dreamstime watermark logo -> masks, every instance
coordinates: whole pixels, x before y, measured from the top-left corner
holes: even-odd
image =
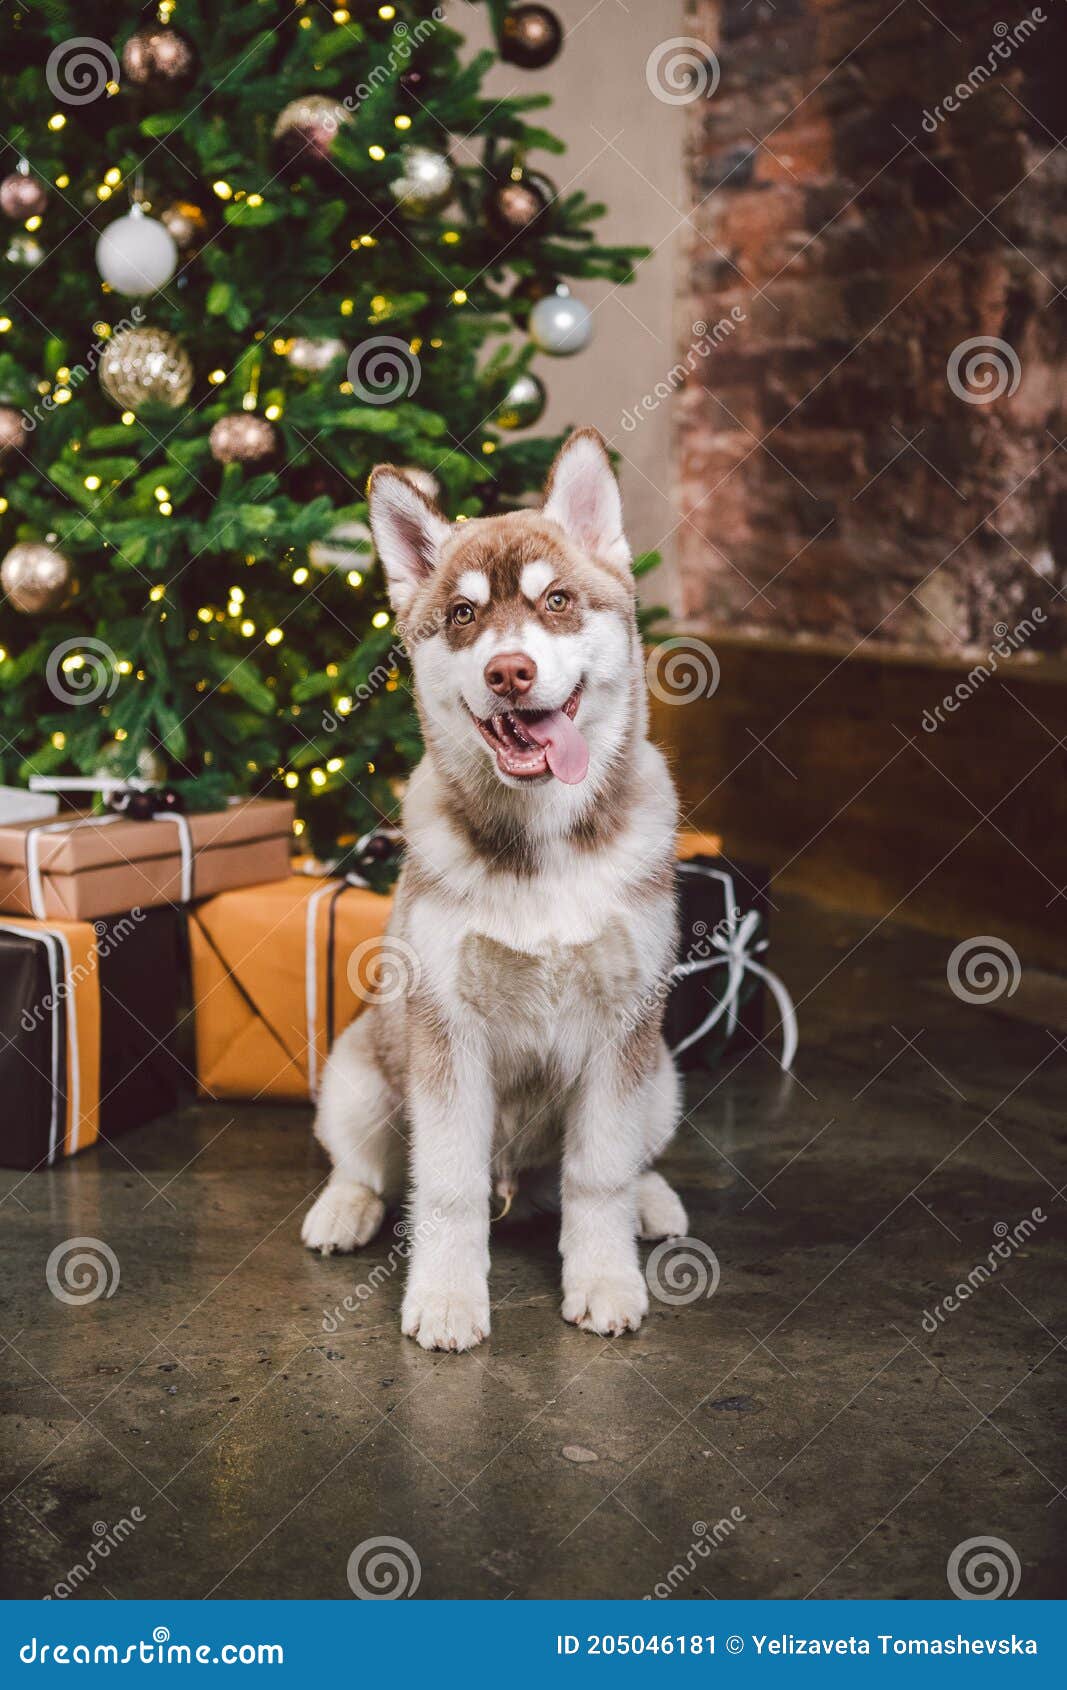
[[[414,1596],[421,1582],[422,1568],[417,1552],[404,1540],[389,1535],[365,1540],[352,1551],[347,1564],[347,1578],[354,1595],[363,1600],[395,1600]]]
[[[112,326],[106,339],[98,339],[91,343],[84,359],[70,367],[63,382],[59,383],[32,406],[23,410],[22,416],[26,433],[33,433],[42,421],[59,407],[58,394],[71,394],[96,370],[104,355],[108,341],[117,335],[144,322],[145,311],[141,306],[135,305],[128,316]]]
[[[42,1600],[66,1599],[76,1594],[78,1587],[92,1577],[99,1567],[134,1531],[137,1525],[145,1521],[146,1516],[138,1506],[133,1506],[129,1517],[123,1516],[113,1527],[100,1520],[93,1523],[93,1541],[82,1559],[75,1563]]]
[[[647,686],[658,702],[671,705],[688,704],[699,698],[709,698],[716,692],[720,679],[720,666],[716,653],[704,642],[691,636],[678,636],[659,642],[650,649],[645,664]]]
[[[49,1288],[57,1300],[72,1306],[83,1306],[104,1297],[111,1298],[119,1287],[120,1267],[117,1256],[105,1242],[91,1237],[77,1237],[63,1241],[52,1250],[46,1264],[45,1277]]]
[[[673,1305],[682,1305],[713,1296],[720,1282],[720,1264],[714,1251],[702,1240],[690,1237],[665,1239],[651,1251],[645,1266],[645,1277],[650,1291],[661,1302]]]
[[[145,911],[139,905],[122,917],[112,920],[99,919],[93,922],[96,941],[88,955],[87,962],[77,962],[57,984],[55,992],[46,993],[37,1004],[24,1006],[20,1017],[20,1024],[24,1031],[31,1033],[45,1020],[52,1016],[58,1004],[64,1001],[95,973],[100,963],[113,953],[119,945],[145,918]]]
[[[944,695],[939,704],[923,712],[922,723],[924,731],[934,733],[939,725],[944,725],[944,713],[953,714],[982,684],[996,673],[1002,660],[1008,660],[1048,619],[1041,607],[1035,607],[1012,628],[1002,621],[997,622],[992,629],[996,638],[984,660],[974,665],[963,680],[957,683],[952,692]]]
[[[1018,355],[1009,343],[995,336],[975,336],[960,342],[951,352],[947,366],[948,387],[956,397],[971,405],[987,405],[1015,393],[1020,385],[1022,369]]]
[[[433,1235],[445,1217],[440,1210],[434,1209],[429,1216],[413,1227],[407,1221],[398,1221],[394,1230],[398,1241],[391,1248],[385,1262],[375,1263],[364,1280],[332,1310],[323,1310],[322,1328],[328,1335],[336,1334],[349,1315],[356,1312],[359,1306],[364,1303],[407,1261],[416,1245]]]
[[[721,74],[719,60],[711,48],[697,38],[679,37],[660,42],[650,53],[646,62],[646,82],[650,91],[662,103],[675,106],[685,105],[701,98],[711,98],[717,90]]]
[[[1000,21],[993,26],[994,42],[985,60],[976,64],[964,79],[932,109],[923,109],[922,128],[933,135],[941,123],[956,112],[994,76],[998,73],[1002,63],[1011,59],[1016,49],[1025,43],[1047,19],[1041,7],[1036,5],[1030,13],[1013,25]]]
[[[676,1563],[642,1600],[668,1599],[680,1585],[696,1571],[700,1562],[706,1560],[748,1517],[736,1504],[728,1514],[710,1525],[702,1519],[692,1523],[692,1541],[682,1561]]]
[[[49,55],[45,69],[46,83],[53,96],[62,104],[78,106],[90,103],[108,90],[109,84],[116,85],[119,79],[119,61],[108,43],[94,37],[72,37],[57,45]]]
[[[347,975],[351,990],[364,1002],[389,1002],[409,996],[417,987],[421,978],[421,962],[413,947],[397,935],[386,933],[380,938],[372,937],[360,942],[350,954],[347,966]]]
[[[376,336],[359,344],[350,355],[347,366],[347,376],[355,395],[365,402],[374,405],[390,404],[414,395],[421,382],[421,363],[407,341],[395,336]]]
[[[119,684],[118,660],[114,650],[103,641],[91,636],[75,636],[67,639],[52,649],[46,663],[45,676],[48,689],[59,702],[77,705],[92,704],[105,696],[110,699]]]
[[[1008,942],[992,935],[980,935],[961,941],[952,951],[948,959],[946,975],[949,986],[954,995],[963,1002],[974,1004],[987,1004],[1015,994],[1021,979],[1021,963],[1017,952]]]
[[[954,1289],[930,1309],[924,1310],[921,1324],[926,1333],[935,1334],[949,1315],[954,1313],[999,1270],[1001,1263],[1008,1260],[1036,1233],[1037,1229],[1047,1218],[1040,1206],[1036,1206],[1029,1215],[1024,1217],[1012,1227],[1001,1220],[994,1225],[993,1232],[997,1241],[988,1252],[985,1261],[976,1263]]]
[[[972,1537],[958,1544],[949,1557],[946,1568],[947,1581],[954,1595],[960,1600],[996,1600],[1013,1596],[1021,1580],[1021,1563],[1013,1547],[999,1537]]]
[[[636,404],[623,412],[620,419],[621,427],[628,432],[633,432],[644,418],[657,410],[662,403],[676,393],[700,362],[706,358],[748,319],[743,306],[734,305],[728,314],[710,325],[704,319],[698,319],[691,327],[692,341],[684,357],[647,393]]]

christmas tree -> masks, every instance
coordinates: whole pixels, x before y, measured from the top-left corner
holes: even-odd
[[[322,853],[395,812],[397,784],[420,750],[407,673],[366,526],[365,479],[381,459],[412,468],[453,520],[510,509],[540,487],[558,442],[529,434],[545,403],[533,356],[581,351],[591,332],[590,313],[567,284],[586,277],[626,281],[639,251],[597,245],[591,227],[603,209],[577,191],[560,196],[535,159],[563,148],[532,116],[546,95],[489,100],[479,91],[493,54],[468,57],[440,7],[413,0],[328,6],[317,0],[160,0],[155,19],[130,0],[18,0],[3,19],[6,149],[0,168],[5,259],[0,272],[0,778],[98,772],[160,780],[192,804],[238,792],[293,794],[310,843]],[[561,29],[549,7],[491,2],[498,44],[513,64],[537,67],[560,50]]]

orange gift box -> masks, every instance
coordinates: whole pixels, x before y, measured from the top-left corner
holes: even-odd
[[[302,1102],[315,1095],[330,1043],[363,1009],[370,994],[367,984],[391,908],[391,898],[345,881],[297,874],[263,885],[226,892],[192,907],[188,915],[199,1088],[215,1099],[279,1098]]]

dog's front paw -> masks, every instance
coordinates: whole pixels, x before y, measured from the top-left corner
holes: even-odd
[[[406,1292],[402,1310],[401,1330],[427,1350],[465,1351],[472,1348],[484,1339],[490,1332],[490,1309],[487,1285],[483,1282],[449,1290],[434,1290],[412,1287]]]
[[[366,1185],[356,1182],[343,1182],[332,1178],[303,1220],[301,1234],[304,1245],[325,1255],[335,1252],[350,1252],[367,1244],[377,1233],[385,1213],[385,1206],[381,1198]]]
[[[583,1330],[605,1336],[615,1336],[628,1331],[637,1331],[648,1308],[648,1293],[644,1278],[638,1269],[613,1276],[604,1276],[565,1285],[562,1309],[563,1318]]]

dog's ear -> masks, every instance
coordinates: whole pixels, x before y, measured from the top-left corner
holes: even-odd
[[[390,600],[398,616],[404,616],[418,588],[437,565],[442,547],[449,534],[449,524],[437,508],[402,471],[390,465],[380,465],[373,470],[368,489],[369,516],[375,546],[385,573]]]
[[[545,490],[544,515],[557,522],[571,539],[592,557],[601,559],[619,570],[629,571],[632,555],[624,535],[621,501],[618,485],[603,439],[595,429],[585,428],[573,432],[561,448],[552,467]]]

